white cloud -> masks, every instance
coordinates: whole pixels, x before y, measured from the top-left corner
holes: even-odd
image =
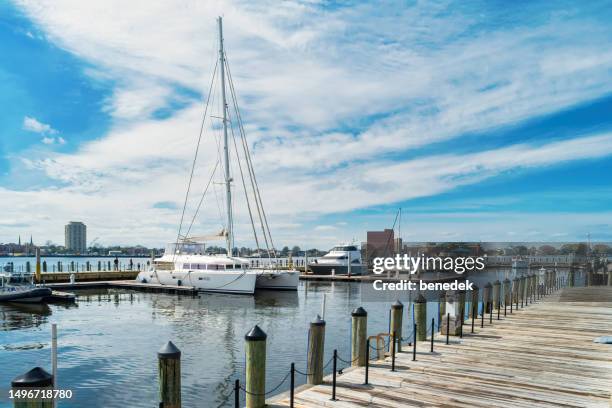
[[[337,227],[336,227],[332,225],[319,225],[314,228],[315,231],[332,231],[337,230]]]
[[[565,161],[591,159],[612,154],[610,134],[574,135],[572,140],[515,145],[471,154],[433,154],[427,157],[412,157],[411,149],[471,133],[486,136],[486,131],[561,110],[612,92],[609,73],[612,68],[612,52],[605,46],[610,28],[594,19],[585,24],[582,15],[570,13],[538,23],[482,24],[488,14],[468,13],[461,7],[450,13],[441,5],[420,2],[412,6],[385,9],[367,4],[324,11],[314,3],[221,1],[217,2],[149,2],[146,6],[118,0],[94,2],[71,0],[37,1],[17,1],[51,41],[96,67],[88,73],[112,79],[117,84],[105,106],[115,121],[108,134],[71,152],[31,159],[27,165],[60,182],[60,186],[28,194],[33,206],[57,219],[72,218],[71,212],[93,220],[106,236],[146,243],[167,240],[177,220],[167,220],[167,212],[152,208],[155,202],[181,202],[200,120],[201,103],[192,103],[166,120],[151,119],[152,113],[179,97],[177,88],[206,91],[216,53],[216,15],[224,15],[226,46],[251,142],[266,207],[281,238],[302,237],[309,221],[317,225],[317,216],[440,193],[518,168],[550,166]],[[201,153],[198,182],[214,164],[216,143],[209,132]],[[63,144],[52,128],[31,118],[47,139]],[[74,207],[49,205],[57,196],[73,198]],[[205,216],[218,221],[216,203],[206,208]],[[405,152],[399,161],[389,161],[386,155]],[[117,207],[116,197],[129,197]],[[112,228],[122,224],[121,234]]]
[[[42,143],[48,145],[56,144],[60,144],[61,145],[66,144],[66,140],[62,137],[61,136],[55,137],[44,136],[41,140]]]
[[[58,134],[57,130],[54,129],[48,124],[43,123],[37,120],[35,117],[25,116],[23,120],[23,129],[29,131],[37,133],[46,134]]]

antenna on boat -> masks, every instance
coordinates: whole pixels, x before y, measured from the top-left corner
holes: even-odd
[[[227,105],[226,98],[225,75],[225,63],[223,37],[222,22],[222,17],[218,17],[219,35],[219,41],[220,45],[219,52],[220,71],[221,81],[222,106],[223,112],[223,141],[224,163],[225,182],[226,194],[226,213],[227,217],[226,240],[227,255],[232,257],[233,239],[233,226],[232,213],[231,190],[231,183],[229,159],[228,137],[227,118]]]

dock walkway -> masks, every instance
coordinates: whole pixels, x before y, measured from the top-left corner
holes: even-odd
[[[609,407],[611,402],[612,378],[612,345],[593,343],[595,337],[612,335],[612,287],[566,288],[508,316],[498,321],[495,314],[492,326],[486,318],[485,325],[481,330],[479,320],[474,334],[470,334],[471,322],[466,322],[463,339],[452,337],[448,346],[442,336],[436,335],[434,353],[430,353],[430,342],[418,342],[416,360],[412,362],[412,347],[406,347],[396,358],[396,371],[392,372],[390,359],[371,362],[369,370],[369,384],[364,386],[365,367],[349,368],[337,377],[337,401],[332,401],[331,375],[326,377],[324,384],[308,388],[304,386],[295,393],[295,407],[464,407],[518,407],[522,408],[545,407]],[[289,395],[280,395],[269,406],[289,406]]]
[[[138,282],[134,280],[113,280],[109,281],[100,281],[65,283],[55,283],[44,285],[55,290],[66,290],[70,291],[74,290],[95,289],[119,289],[134,290],[146,292],[167,293],[193,295],[198,293],[197,289],[190,286],[164,285]]]

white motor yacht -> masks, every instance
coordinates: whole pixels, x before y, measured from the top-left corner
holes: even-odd
[[[319,258],[308,264],[308,268],[316,275],[361,275],[363,270],[361,256],[361,252],[356,245],[350,244],[342,244],[334,247],[326,254],[323,257]]]

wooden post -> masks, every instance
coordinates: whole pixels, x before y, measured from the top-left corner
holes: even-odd
[[[492,306],[492,301],[491,303],[492,295],[492,285],[489,281],[484,287],[483,292],[483,298],[484,312],[485,314],[489,313],[490,309]]]
[[[376,337],[377,357],[378,360],[384,360],[386,356],[385,355],[385,340],[383,336],[381,335],[377,335]]]
[[[13,379],[10,386],[16,391],[20,390],[39,389],[53,389],[53,376],[40,367],[35,367],[35,368]],[[14,408],[53,408],[53,399],[40,399],[16,398],[14,401]]]
[[[391,320],[390,323],[391,333],[395,333],[400,340],[402,337],[402,332],[403,310],[403,304],[397,299],[391,306],[390,316]],[[396,349],[397,353],[402,351],[401,346],[401,341],[398,341]]]
[[[504,305],[507,305],[512,302],[510,301],[511,297],[511,281],[507,278],[506,278],[503,283],[504,301]]]
[[[366,350],[365,351],[367,334],[367,312],[361,306],[352,311],[352,335],[351,356],[352,366],[365,366]],[[395,341],[395,339],[391,339],[391,341]]]
[[[517,277],[515,277],[512,281],[512,298],[511,302],[514,304],[518,305],[519,281],[521,280]]]
[[[35,274],[36,282],[38,283],[42,282],[41,273],[41,263],[40,252],[40,248],[36,247],[35,251],[36,257],[36,261]]]
[[[265,384],[266,362],[266,342],[267,336],[265,332],[256,325],[245,335],[246,345],[245,344],[246,361],[246,408],[263,408],[265,405]]]
[[[478,316],[479,293],[479,288],[474,283],[473,287],[471,299],[470,316],[470,317],[475,318]]]
[[[439,321],[441,322],[444,316],[446,316],[446,294],[443,290],[440,294],[438,302],[439,302]],[[440,323],[439,325],[440,332],[442,332],[442,328]]]
[[[610,270],[609,272],[608,270],[607,282],[607,286],[612,286],[612,270]]]
[[[501,282],[498,280],[496,280],[493,285],[493,304],[495,309],[499,309],[501,304]]]
[[[307,384],[317,385],[323,383],[323,371],[324,349],[325,331],[326,323],[318,314],[315,319],[310,324],[307,360],[308,373],[307,380]]]
[[[427,312],[426,310],[427,306],[427,302],[425,298],[421,292],[414,302],[415,314],[415,321],[417,329],[416,337],[418,341],[425,341],[427,338]],[[435,329],[431,334],[435,333]]]
[[[165,408],[181,408],[181,371],[180,366],[181,352],[170,340],[158,351],[159,397],[160,404]]]
[[[459,312],[457,317],[460,317],[461,326],[465,320],[465,312],[466,294],[465,290],[459,290],[458,292],[457,290],[458,308]]]
[[[569,272],[568,283],[569,287],[574,287],[575,283],[575,272],[573,268],[570,268]],[[610,282],[610,277],[609,279]],[[610,272],[609,275],[610,276]]]

